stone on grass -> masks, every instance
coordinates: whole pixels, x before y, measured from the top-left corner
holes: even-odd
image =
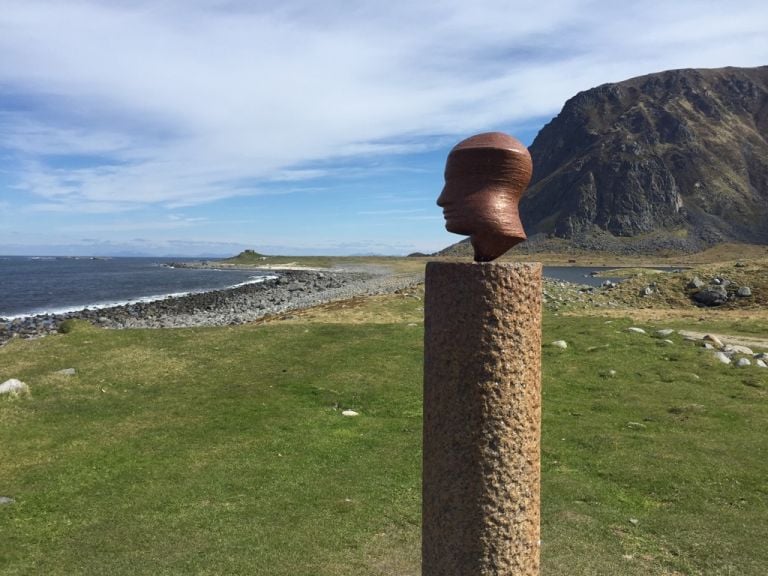
[[[725,364],[730,364],[731,362],[731,358],[727,355],[721,351],[717,351],[716,353],[715,351],[714,357],[721,362]]]
[[[665,338],[675,333],[675,330],[671,329],[660,329],[655,332],[655,336],[661,338]]]
[[[76,374],[76,370],[73,368],[68,368],[57,371],[56,373],[62,375],[68,376],[72,376]]]
[[[746,367],[751,365],[751,361],[747,358],[742,357],[741,359],[740,357],[736,363],[736,366],[741,367]]]
[[[752,350],[745,346],[733,344],[727,344],[723,347],[723,351],[730,354],[743,354],[751,356],[754,354]]]
[[[556,340],[551,343],[551,346],[562,349],[567,349],[568,346],[566,341],[562,340]]]
[[[0,505],[9,505],[15,503],[15,500],[12,498],[4,496],[0,496]]]
[[[17,379],[12,378],[0,384],[0,394],[4,394],[17,395],[29,392],[29,388],[27,384]]]
[[[647,332],[644,329],[637,327],[632,326],[627,328],[627,331],[635,333],[644,334]]]
[[[695,276],[687,283],[686,288],[689,289],[701,289],[705,284],[699,277]]]
[[[343,416],[352,417],[360,415],[358,413],[358,412],[351,410],[345,410],[341,412]]]
[[[762,368],[768,368],[768,364],[763,360],[761,359],[757,359],[755,362],[756,366]]]
[[[721,340],[716,336],[712,334],[706,334],[703,338],[704,341],[708,341],[712,343],[716,348],[723,348],[723,344]]]
[[[663,339],[662,342],[669,345],[673,345],[674,343],[675,342],[669,339]]]

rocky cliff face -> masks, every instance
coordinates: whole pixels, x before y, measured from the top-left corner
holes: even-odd
[[[560,114],[544,127],[529,148],[534,162],[534,178],[519,207],[527,235],[554,236],[582,242],[590,238],[645,237],[666,238],[685,250],[724,240],[768,244],[768,66],[753,68],[691,69],[662,72],[602,86],[580,93],[566,102]]]

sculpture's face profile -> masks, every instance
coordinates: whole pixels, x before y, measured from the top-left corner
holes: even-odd
[[[532,162],[526,147],[516,139],[503,133],[494,132],[476,135],[461,142],[452,149],[447,160],[445,172],[445,185],[437,201],[443,209],[447,230],[458,234],[469,235],[474,248],[476,261],[487,261],[495,259],[516,244],[527,239],[519,218],[518,207],[519,200],[532,175]]]

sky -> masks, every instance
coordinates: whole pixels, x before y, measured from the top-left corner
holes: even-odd
[[[225,256],[247,248],[270,254],[403,254],[435,251],[462,239],[445,231],[441,212],[434,203],[442,187],[445,159],[452,145],[473,134],[496,130],[510,133],[528,145],[573,94],[599,85],[668,69],[767,65],[768,61],[768,3],[763,0],[708,1],[504,0],[321,0],[150,0],[0,0],[0,254]]]

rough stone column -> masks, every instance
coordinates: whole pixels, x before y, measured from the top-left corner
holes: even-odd
[[[486,575],[531,576],[539,574],[540,540],[540,395],[541,325],[541,264],[475,263],[428,263],[426,271],[424,397],[422,576],[475,576]]]

